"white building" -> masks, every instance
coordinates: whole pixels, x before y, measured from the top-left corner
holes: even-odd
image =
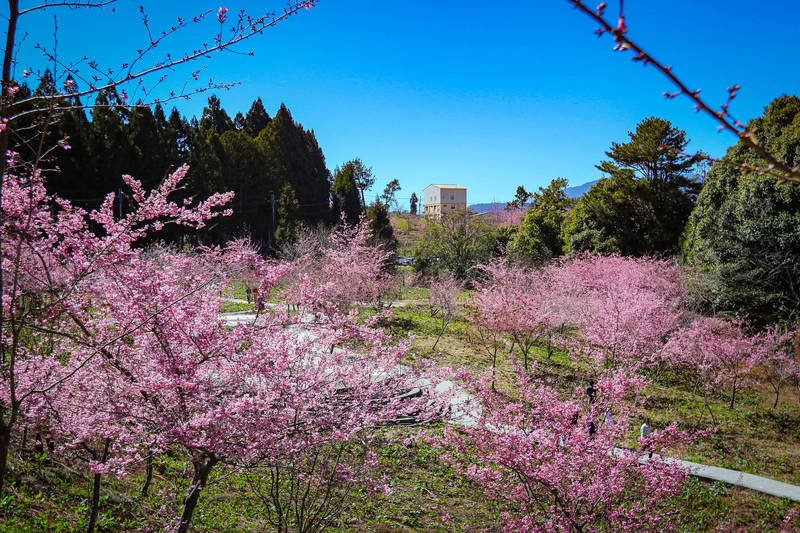
[[[432,184],[423,189],[423,202],[424,206],[423,215],[429,219],[440,219],[443,214],[467,210],[466,188],[448,184]]]

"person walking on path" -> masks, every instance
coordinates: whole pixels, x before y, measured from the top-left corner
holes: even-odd
[[[651,419],[647,418],[640,428],[640,441],[646,441],[649,437],[653,431],[650,425],[650,420]],[[646,442],[642,447],[642,451],[648,451],[648,458],[652,458],[653,453],[650,447],[650,443]]]
[[[594,382],[593,380],[589,380],[589,385],[585,388],[589,403],[591,404],[595,402],[596,394],[597,390],[594,386]]]

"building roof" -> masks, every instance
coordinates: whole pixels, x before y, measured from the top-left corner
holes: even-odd
[[[424,188],[426,189],[430,187],[436,187],[442,189],[455,189],[466,190],[466,188],[453,184],[431,184],[428,186]]]

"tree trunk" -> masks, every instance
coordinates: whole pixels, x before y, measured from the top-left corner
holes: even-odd
[[[214,454],[210,454],[199,460],[193,462],[194,472],[193,478],[187,494],[184,501],[184,506],[180,522],[175,533],[187,533],[192,519],[193,514],[199,499],[200,494],[207,482],[210,471],[217,464],[219,460]]]
[[[146,479],[143,487],[141,492],[142,496],[147,496],[149,487],[151,483],[153,470],[153,463],[152,454],[148,454],[146,461]]]
[[[7,469],[7,462],[10,443],[10,427],[3,425],[0,429],[0,497],[3,493],[5,477]]]
[[[101,474],[95,473],[93,476],[93,484],[90,511],[90,515],[87,527],[87,533],[94,533],[98,513],[99,505],[101,482]],[[105,440],[100,462],[104,463],[108,458],[111,441],[110,437],[105,439]]]
[[[91,500],[89,521],[86,529],[87,533],[94,533],[98,512],[100,494],[101,474],[97,473],[93,475],[92,499]]]

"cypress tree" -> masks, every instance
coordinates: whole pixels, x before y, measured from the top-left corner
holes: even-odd
[[[263,105],[261,98],[259,96],[253,103],[243,120],[243,128],[250,136],[254,138],[258,136],[264,128],[266,128],[271,120]]]
[[[335,205],[338,210],[344,213],[348,223],[353,224],[358,222],[362,211],[362,207],[358,187],[357,189],[355,178],[355,166],[353,161],[345,163],[341,168],[337,166],[334,172],[334,181],[331,190]]]

